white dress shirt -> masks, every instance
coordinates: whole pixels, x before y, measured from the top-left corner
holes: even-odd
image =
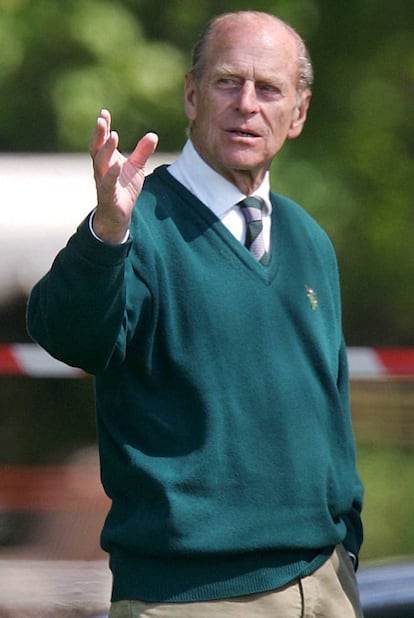
[[[199,155],[190,140],[188,140],[178,158],[167,168],[170,174],[192,193],[216,215],[227,228],[241,243],[245,243],[245,219],[240,209],[236,204],[246,197],[238,188],[210,167]],[[266,250],[270,251],[270,230],[272,206],[270,200],[270,187],[269,172],[267,172],[262,183],[252,195],[263,200],[265,207],[263,211],[263,231]]]

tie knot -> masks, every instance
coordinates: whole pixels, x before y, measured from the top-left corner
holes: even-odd
[[[238,203],[239,207],[247,222],[256,221],[261,221],[262,217],[262,211],[265,206],[264,202],[261,199],[251,196],[244,199]]]

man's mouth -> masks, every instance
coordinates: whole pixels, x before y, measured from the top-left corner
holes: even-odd
[[[250,131],[246,131],[237,129],[232,129],[228,131],[230,133],[237,136],[249,138],[256,138],[260,136],[256,133]]]

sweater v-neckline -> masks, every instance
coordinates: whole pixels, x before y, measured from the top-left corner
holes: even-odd
[[[208,225],[220,246],[219,250],[224,254],[224,248],[233,256],[235,266],[242,265],[254,276],[258,277],[266,284],[270,284],[277,274],[280,251],[280,238],[277,205],[271,193],[272,209],[271,238],[271,250],[268,265],[261,265],[249,251],[227,228],[211,209],[207,206],[170,174],[167,170],[167,166],[163,165],[152,172],[157,175],[177,192],[186,208],[190,211],[192,216],[198,216]]]

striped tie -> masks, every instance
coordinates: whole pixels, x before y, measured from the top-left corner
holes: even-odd
[[[263,201],[254,197],[248,197],[238,203],[238,204],[246,221],[246,235],[245,246],[261,264],[266,265],[269,261],[269,256],[266,250],[264,241],[262,215],[262,210],[265,206]]]

